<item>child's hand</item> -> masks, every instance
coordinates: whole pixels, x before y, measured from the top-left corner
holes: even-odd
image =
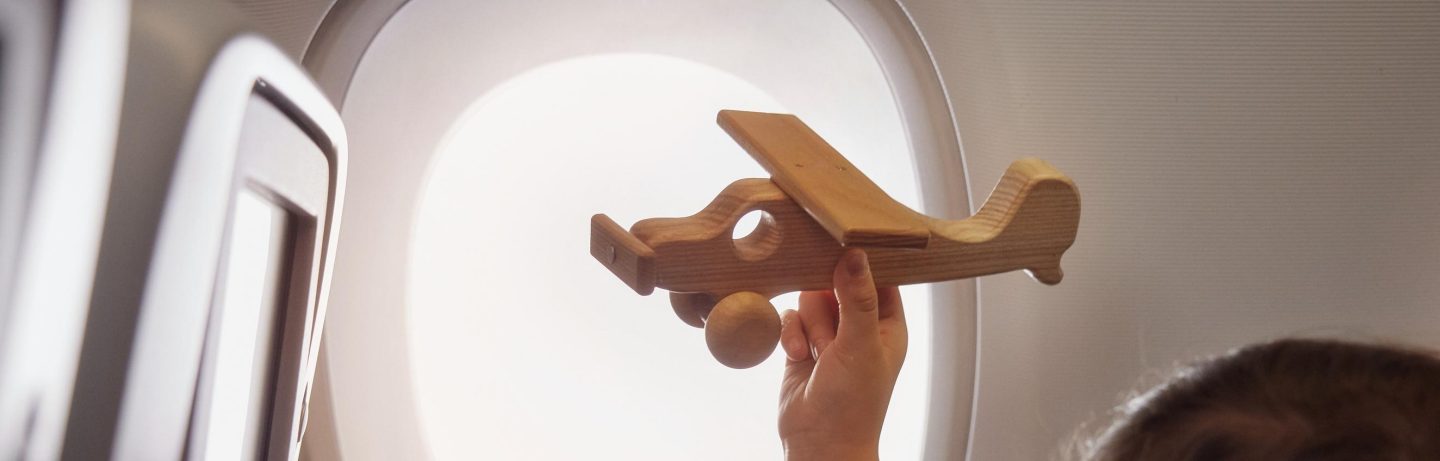
[[[898,289],[891,287],[876,289],[864,251],[848,250],[834,271],[835,292],[803,292],[800,297],[799,312],[788,310],[783,313],[780,343],[787,356],[780,401],[779,431],[788,460],[878,460],[878,441],[887,407],[907,349],[907,331]]]

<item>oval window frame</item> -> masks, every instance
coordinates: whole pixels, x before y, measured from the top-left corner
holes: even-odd
[[[847,19],[866,42],[889,83],[911,148],[925,213],[934,217],[959,218],[972,214],[960,137],[941,78],[928,48],[905,8],[897,2],[886,0],[830,0],[831,4]],[[345,352],[336,354],[323,347],[312,400],[306,448],[318,454],[342,452],[340,420],[352,425],[374,420],[376,427],[359,433],[385,432],[389,437],[375,455],[428,453],[418,429],[395,431],[397,427],[419,428],[409,396],[411,384],[399,376],[367,384],[365,389],[335,389],[335,382],[353,382],[362,369],[380,365],[401,370],[409,367],[403,338],[377,341],[336,341]],[[933,306],[954,306],[933,311],[933,334],[930,406],[925,451],[926,457],[950,459],[964,456],[970,432],[976,365],[976,289],[973,279],[931,285]],[[387,25],[404,11],[410,0],[388,0],[337,5],[321,24],[305,55],[305,65],[345,114],[349,108],[351,87],[367,54]],[[364,337],[364,331],[382,329],[405,314],[384,300],[371,297],[380,288],[371,284],[385,275],[374,271],[377,266],[403,267],[406,238],[392,248],[363,259],[350,258],[343,249],[338,255],[332,299],[366,313],[367,318],[331,318],[332,335],[338,329],[353,330],[351,337]],[[367,415],[350,414],[335,405],[335,401],[376,392],[402,396],[402,400],[371,408]],[[347,212],[351,230],[363,225],[359,222],[385,220],[369,212]],[[341,239],[341,248],[377,242],[375,236]],[[362,188],[364,173],[353,174],[354,191]],[[528,66],[510,71],[513,76],[535,66]],[[399,424],[395,421],[412,421],[416,424]]]

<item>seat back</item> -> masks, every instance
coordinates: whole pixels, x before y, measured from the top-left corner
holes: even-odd
[[[298,65],[241,19],[244,15],[228,7],[206,2],[147,0],[134,3],[115,162],[84,337],[63,448],[66,458],[127,460],[228,457],[295,459],[325,310],[329,270],[344,184],[346,142],[339,116]]]
[[[129,4],[122,0],[70,0],[64,1],[0,2],[0,130],[0,459],[52,459],[58,456],[70,406],[77,356],[83,335],[100,232],[108,191],[123,76]]]

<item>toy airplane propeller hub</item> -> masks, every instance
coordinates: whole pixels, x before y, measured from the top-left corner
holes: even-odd
[[[591,219],[591,255],[640,295],[650,295],[657,287],[669,290],[673,310],[686,324],[704,328],[707,347],[720,364],[743,369],[762,363],[775,350],[780,334],[780,318],[768,299],[787,292],[832,289],[833,270],[846,247],[860,247],[867,252],[877,287],[945,281],[1026,269],[1037,281],[1052,285],[1061,282],[1060,258],[1076,239],[1081,203],[1075,182],[1041,159],[1025,158],[1012,163],[980,210],[967,219],[947,220],[928,217],[895,201],[794,115],[723,110],[718,115],[719,125],[771,174],[771,178],[739,179],[725,188],[708,206],[690,217],[644,219],[625,229],[602,213]],[[734,227],[741,217],[757,209],[764,212],[759,226],[745,238],[732,238]]]

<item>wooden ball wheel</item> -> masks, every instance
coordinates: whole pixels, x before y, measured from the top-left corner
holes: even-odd
[[[705,324],[705,318],[717,303],[716,297],[707,293],[692,293],[670,292],[670,301],[676,315],[685,323],[696,328],[703,328]]]
[[[709,314],[704,326],[707,345],[713,356],[722,364],[737,369],[749,368],[761,363],[771,355],[778,343],[781,331],[780,316],[768,299],[755,292],[738,292],[721,299]]]

